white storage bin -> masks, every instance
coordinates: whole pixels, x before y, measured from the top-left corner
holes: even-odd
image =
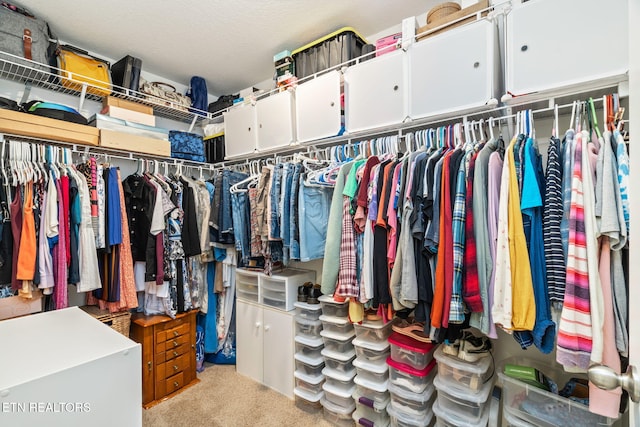
[[[365,320],[360,324],[354,324],[354,326],[356,337],[366,341],[372,342],[385,341],[390,336],[392,331],[391,326],[391,322],[384,323],[381,321],[369,321]]]
[[[322,375],[321,372],[325,365],[322,359],[319,364],[310,364],[297,359],[295,361],[296,370],[310,376],[315,376]]]
[[[323,314],[319,319],[322,323],[323,330],[327,332],[328,336],[334,336],[338,337],[349,336],[353,336],[355,335],[353,323],[349,322],[348,318],[342,317],[328,316]]]
[[[437,370],[435,367],[436,363],[434,359],[425,369],[419,370],[397,362],[393,360],[389,357],[386,362],[389,366],[389,382],[410,391],[417,393],[422,393],[432,382]]]
[[[368,399],[378,405],[382,405],[389,400],[388,385],[388,381],[380,382],[376,382],[368,381],[367,379],[357,376],[353,379],[356,385],[356,391],[359,400],[364,398]]]
[[[323,330],[320,334],[324,342],[325,348],[329,351],[335,353],[346,353],[353,349],[352,340],[354,335],[346,335],[330,334]]]
[[[307,390],[304,389],[294,388],[295,402],[296,407],[308,413],[315,413],[319,411],[322,407],[320,400],[323,398],[324,394],[323,392],[315,393],[311,393]]]
[[[342,407],[331,402],[326,400],[327,399],[323,398],[321,400],[322,405],[324,408],[324,418],[329,422],[336,426],[341,427],[353,427],[353,421],[351,415],[355,409],[355,404],[353,403],[347,407]]]
[[[431,412],[431,407],[436,397],[435,388],[433,385],[429,385],[422,393],[414,393],[403,388],[395,384],[391,383],[388,386],[391,399],[391,406],[399,412],[414,417],[422,418],[428,416]]]
[[[319,336],[319,335],[322,330],[323,326],[321,320],[310,320],[296,316],[295,317],[295,334],[298,336],[306,336],[312,338]]]
[[[352,396],[355,390],[355,386],[351,381],[346,388],[343,383],[339,386],[335,383],[326,383],[326,381],[323,385],[323,390],[325,393],[325,399],[333,403],[342,407],[350,407],[353,403],[353,398]]]
[[[350,389],[353,385],[353,381],[356,374],[355,369],[351,371],[343,372],[339,371],[335,371],[329,368],[325,367],[322,371],[322,373],[325,377],[327,383],[332,387],[339,389]]]
[[[434,357],[438,362],[438,373],[441,381],[451,387],[455,387],[464,390],[470,389],[477,392],[481,389],[488,380],[492,378],[494,371],[492,357],[488,356],[482,358],[476,362],[472,363],[447,355],[443,351],[443,346],[439,346],[434,353]]]
[[[364,379],[374,382],[385,382],[388,378],[388,369],[386,365],[373,363],[369,363],[367,360],[363,359],[356,358],[353,363],[356,368],[357,375]]]
[[[492,381],[487,382],[477,393],[470,390],[464,391],[460,389],[448,387],[440,379],[438,375],[434,381],[434,385],[437,390],[437,399],[439,407],[444,411],[448,413],[454,413],[459,418],[464,419],[466,423],[474,424],[481,420],[482,415],[485,410],[493,385]]]
[[[420,416],[404,413],[398,410],[390,403],[387,407],[387,412],[390,419],[390,426],[395,427],[430,427],[435,425],[436,421],[435,417],[431,408],[426,408],[426,414]]]
[[[366,360],[373,363],[380,364],[384,362],[390,354],[389,349],[389,343],[386,341],[366,341],[360,338],[355,338],[353,341],[353,345],[355,349],[356,356],[362,360]]]
[[[309,320],[319,320],[319,318],[322,314],[322,308],[320,304],[310,304],[303,302],[295,302],[294,305],[297,317],[302,318]]]
[[[389,417],[386,410],[386,407],[379,409],[372,408],[357,401],[356,402],[356,409],[352,416],[357,425],[358,424],[369,427],[388,426],[389,424]]]
[[[333,317],[340,317],[347,318],[349,309],[348,302],[339,302],[335,301],[331,295],[323,295],[319,297],[319,301],[322,308],[322,314],[326,316]]]
[[[433,405],[432,410],[437,419],[435,425],[441,427],[457,427],[461,426],[470,427],[487,427],[489,416],[489,405],[485,405],[485,409],[478,421],[474,423],[469,423],[466,419],[458,417],[457,414],[445,410],[439,407],[437,400]]]
[[[389,340],[391,357],[394,361],[408,365],[418,370],[424,369],[432,360],[434,352],[438,346],[431,343],[424,343],[413,339],[405,335],[394,333],[387,339]]]
[[[243,300],[257,302],[259,301],[259,296],[258,275],[259,273],[237,269],[236,272],[236,285],[237,297]]]
[[[324,346],[323,340],[319,337],[315,338],[310,338],[302,336],[297,336],[294,338],[295,342],[295,351],[296,355],[306,358],[313,359],[321,358],[322,356],[321,351],[323,350]]]
[[[300,371],[295,370],[294,374],[296,386],[297,389],[304,390],[310,394],[317,394],[322,392],[322,385],[325,379],[322,374],[314,376],[308,375]]]
[[[330,357],[325,357],[324,359],[326,367],[334,371],[345,372],[350,372],[354,370],[353,362],[355,358],[355,354],[352,350],[350,353],[351,355],[349,359],[345,360],[343,358],[337,359]]]

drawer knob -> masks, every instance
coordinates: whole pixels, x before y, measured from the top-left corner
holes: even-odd
[[[152,369],[152,362],[150,361],[147,362],[148,367],[148,371],[151,371]]]
[[[175,351],[173,351],[173,356],[176,357],[178,356],[178,353]]]
[[[264,328],[264,330],[268,332],[270,330],[270,326],[268,325],[267,324]]]
[[[331,107],[335,106],[335,102],[331,102],[330,105]]]
[[[177,337],[179,334],[177,331],[173,331],[174,336]]]
[[[479,62],[475,62],[474,64],[474,68],[479,68],[480,64]]]
[[[397,91],[399,88],[398,84],[397,86],[396,84],[393,88],[394,91]]]
[[[524,45],[521,47],[521,51],[523,52],[526,52],[528,49],[528,45]]]
[[[173,365],[173,367],[174,371],[178,371],[178,369],[179,369],[177,365]]]
[[[174,387],[177,388],[179,387],[179,383],[176,381],[174,381]]]
[[[178,342],[174,340],[173,343],[174,347],[176,347],[180,344]]]

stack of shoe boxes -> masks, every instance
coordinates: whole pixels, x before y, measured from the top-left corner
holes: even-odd
[[[358,424],[365,426],[387,427],[390,421],[386,408],[389,401],[389,396],[387,391],[388,381],[388,370],[386,364],[386,358],[389,353],[389,347],[388,338],[391,333],[391,323],[385,323],[381,320],[366,320],[359,324],[354,324],[356,335],[354,342],[357,356],[354,362],[357,374],[355,381],[358,386],[353,396],[356,403],[356,411],[353,416],[354,421]]]
[[[389,372],[389,389],[391,400],[387,408],[391,421],[391,426],[434,426],[436,421],[431,408],[436,396],[433,380],[437,372],[436,363],[433,356],[437,346],[431,343],[419,341],[411,337],[395,332],[389,337],[389,341],[391,350],[390,355],[386,360]]]
[[[324,381],[323,369],[325,365],[321,352],[324,346],[320,333],[322,329],[322,323],[319,319],[321,315],[321,307],[319,303],[313,304],[299,301],[294,303],[296,313],[295,317],[296,327],[295,341],[296,345],[295,362],[296,369],[294,375],[296,379],[296,385],[294,392],[296,399],[296,405],[307,412],[314,412],[321,409],[321,400],[324,395],[322,388]]]
[[[440,424],[454,426],[464,426],[479,427],[487,425],[489,416],[489,399],[493,386],[494,365],[490,350],[491,345],[487,337],[477,337],[465,332],[459,344],[443,345],[435,351],[434,356],[438,362],[438,374],[434,380],[434,384],[437,391],[437,399],[433,406],[433,411]]]
[[[324,344],[324,348],[321,353],[325,362],[325,367],[322,371],[325,377],[325,382],[323,386],[324,396],[322,403],[325,418],[336,426],[353,426],[352,414],[355,409],[355,405],[352,396],[354,389],[355,368],[353,366],[353,361],[355,354],[352,343],[355,333],[352,325],[348,318],[348,302],[336,302],[331,295],[324,295],[319,298],[323,313],[320,319],[323,328],[321,334]]]

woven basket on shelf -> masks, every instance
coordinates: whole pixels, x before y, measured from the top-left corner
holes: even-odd
[[[446,2],[436,6],[429,10],[427,14],[427,24],[430,24],[439,20],[451,14],[461,10],[460,4],[453,2]]]
[[[82,306],[81,309],[90,315],[121,334],[129,338],[129,333],[131,317],[131,313],[127,311],[118,312],[112,313],[107,310],[101,310],[96,306]]]

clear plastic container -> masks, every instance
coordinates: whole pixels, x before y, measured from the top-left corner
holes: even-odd
[[[507,410],[503,411],[504,420],[503,424],[506,427],[535,427],[535,425],[523,420],[512,414]]]
[[[339,389],[349,389],[353,387],[353,381],[356,374],[355,369],[345,372],[335,371],[329,368],[325,367],[322,371],[327,383],[332,387]]]
[[[348,387],[344,387],[342,383],[339,387],[334,383],[326,383],[326,381],[323,385],[323,390],[325,393],[325,399],[333,403],[342,407],[348,407],[353,404],[353,399],[352,395],[355,390],[355,385],[351,381]]]
[[[295,353],[294,357],[296,359],[295,360],[314,367],[320,365],[324,363],[324,358],[319,354],[310,356],[302,353]]]
[[[434,385],[437,391],[437,399],[439,407],[447,413],[454,413],[458,418],[462,419],[469,424],[475,424],[479,422],[488,405],[487,404],[493,385],[492,381],[487,382],[478,392],[468,390],[464,391],[457,388],[448,387],[440,379],[438,375],[434,380]]]
[[[319,301],[322,308],[322,314],[326,316],[335,317],[340,317],[347,318],[349,309],[348,302],[335,302],[332,295],[323,295],[319,297]]]
[[[391,399],[391,406],[401,413],[415,417],[421,418],[427,416],[431,411],[431,407],[436,398],[435,387],[431,384],[421,393],[414,393],[392,383],[388,386]]]
[[[423,369],[429,364],[433,357],[433,354],[437,347],[437,345],[430,343],[424,343],[413,339],[407,336],[397,333],[393,333],[388,339],[390,346],[391,358],[396,361],[410,366],[419,370]]]
[[[322,315],[319,319],[322,323],[323,330],[332,335],[341,336],[355,336],[354,326],[348,319],[344,317],[336,317],[332,316]]]
[[[323,408],[320,402],[324,395],[324,392],[315,393],[311,393],[304,389],[294,388],[295,402],[296,407],[308,413],[316,413]]]
[[[487,381],[491,379],[494,373],[492,357],[484,357],[473,363],[467,362],[452,356],[446,355],[443,351],[443,346],[439,346],[434,353],[434,357],[438,362],[438,371],[440,380],[448,386],[465,390],[479,391]]]
[[[370,398],[365,395],[361,394],[362,389],[356,386],[356,390],[353,394],[353,398],[357,405],[362,405],[367,407],[371,409],[376,412],[386,412],[386,408],[389,402],[389,395],[385,394],[384,398],[375,400]]]
[[[385,382],[388,378],[388,370],[387,366],[382,364],[370,363],[364,359],[360,359],[356,358],[353,363],[356,368],[357,375],[369,381],[376,382]]]
[[[375,423],[368,419],[365,414],[357,409],[352,415],[352,417],[356,425],[359,425],[365,427],[388,427],[390,422],[389,417],[380,417]]]
[[[357,337],[352,341],[356,354],[357,358],[368,361],[372,363],[380,364],[385,362],[390,353],[389,350],[389,343],[386,341],[367,341]]]
[[[385,324],[381,320],[377,321],[369,321],[365,320],[360,324],[354,324],[355,331],[357,339],[358,337],[365,341],[375,342],[384,341],[389,337],[392,331],[391,326],[391,321]]]
[[[323,391],[322,389],[322,385],[325,380],[324,376],[322,375],[313,376],[307,375],[299,371],[294,372],[296,387],[297,388],[304,391],[310,394],[317,394]]]
[[[421,370],[416,369],[407,365],[399,363],[389,357],[386,362],[389,366],[389,382],[407,390],[416,393],[421,393],[425,391],[427,387],[431,384],[438,369],[435,369],[436,361],[434,360],[425,368]]]
[[[430,427],[435,426],[436,420],[430,406],[425,409],[426,413],[422,415],[415,415],[401,412],[390,403],[387,407],[387,412],[390,419],[390,426],[395,427],[423,427],[425,426]]]
[[[321,350],[321,355],[325,358],[325,362],[330,360],[338,362],[348,362],[352,361],[355,357],[355,351],[352,346],[346,351],[342,352],[338,352],[334,350],[326,348]],[[350,368],[344,370],[350,370]]]
[[[310,304],[303,302],[295,302],[294,304],[296,316],[302,318],[313,321],[315,320],[319,320],[319,318],[322,314],[322,307],[318,304]]]
[[[348,352],[353,349],[352,340],[352,336],[339,336],[327,333],[324,333],[327,331],[322,331],[321,335],[323,339],[325,348],[330,352],[337,353],[344,353]]]
[[[388,385],[388,381],[380,382],[376,382],[368,381],[367,379],[357,376],[353,379],[356,386],[356,393],[359,400],[363,398],[368,399],[378,405],[382,405],[389,400]]]
[[[295,361],[296,371],[302,372],[306,375],[312,376],[314,377],[322,374],[321,372],[325,365],[323,360],[318,364],[310,364],[297,359]]]
[[[355,409],[355,404],[353,403],[347,407],[343,407],[335,404],[329,401],[325,398],[321,398],[321,403],[324,408],[324,418],[329,422],[336,426],[343,427],[353,427],[353,421],[351,415]]]
[[[389,426],[389,418],[385,407],[380,409],[372,408],[366,405],[356,401],[356,409],[353,415],[353,418],[356,423],[365,426]]]
[[[353,362],[355,359],[355,353],[351,351],[351,357],[347,360],[340,360],[328,357],[324,357],[324,362],[326,367],[334,371],[345,372],[350,372],[354,370]]]
[[[295,320],[295,334],[299,336],[306,336],[312,338],[319,336],[319,335],[322,330],[323,326],[321,320],[309,320],[298,316],[294,316]]]
[[[324,347],[323,340],[320,338],[310,339],[306,337],[302,336],[295,336],[295,348],[296,354],[304,358],[314,359],[322,358],[321,350],[322,351]]]
[[[458,417],[457,414],[447,411],[439,407],[438,401],[435,401],[432,407],[432,410],[437,419],[435,426],[450,427],[457,427],[461,426],[472,427],[487,427],[489,416],[489,405],[485,405],[484,411],[477,422],[473,423],[468,422],[466,419]]]

